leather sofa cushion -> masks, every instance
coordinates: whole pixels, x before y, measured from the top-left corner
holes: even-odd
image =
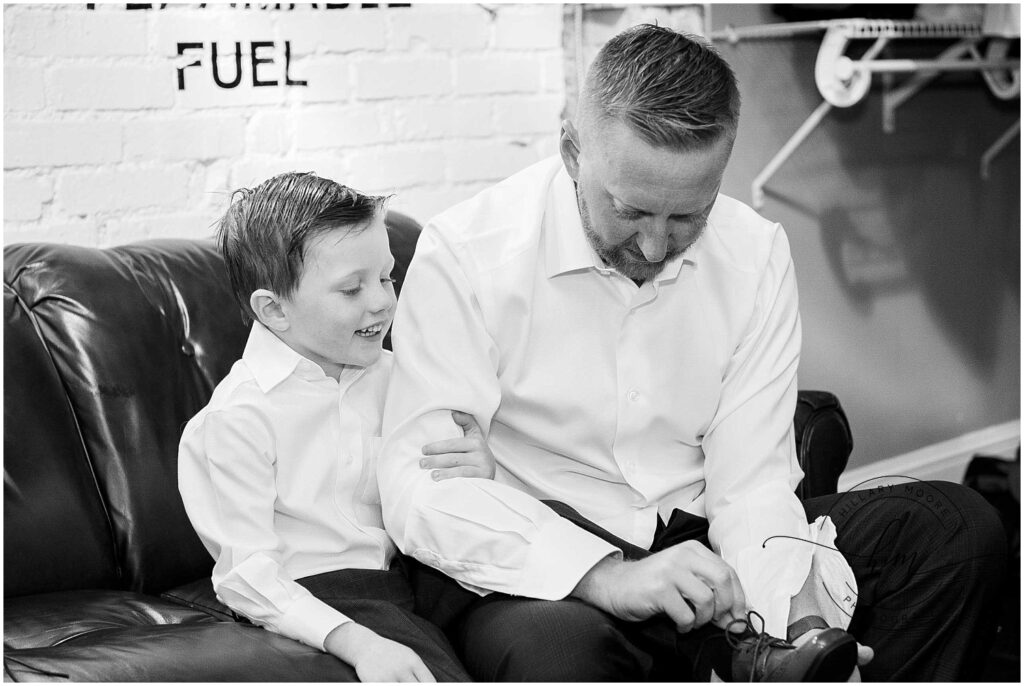
[[[250,624],[223,622],[201,622],[100,629],[83,634],[52,647],[21,650],[5,650],[5,680],[29,681],[122,682],[255,682],[262,681],[291,682],[316,681],[353,682],[358,680],[352,668],[335,657]]]
[[[211,613],[159,598],[126,591],[73,591],[6,599],[4,611],[4,650],[6,677],[15,680],[134,681],[356,681],[352,668],[331,656],[250,624],[219,620]]]
[[[50,647],[78,639],[94,632],[160,625],[217,621],[209,614],[164,600],[128,591],[74,591],[34,595],[6,600],[4,611],[4,650]]]
[[[160,597],[168,601],[203,612],[223,621],[249,621],[242,616],[236,613],[218,600],[214,591],[211,577],[207,576],[188,584],[161,593]]]

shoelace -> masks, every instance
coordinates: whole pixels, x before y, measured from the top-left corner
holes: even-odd
[[[734,650],[740,650],[745,642],[750,639],[746,632],[757,635],[753,642],[750,676],[749,681],[753,682],[755,674],[759,671],[763,674],[766,668],[770,648],[796,649],[794,645],[773,636],[764,631],[765,622],[763,616],[753,610],[749,610],[745,618],[735,619],[729,622],[725,631],[725,639]],[[742,624],[746,630],[740,639],[730,629],[738,623]],[[755,629],[752,619],[755,616],[760,622],[760,630]],[[760,659],[762,663],[758,670],[757,664]]]

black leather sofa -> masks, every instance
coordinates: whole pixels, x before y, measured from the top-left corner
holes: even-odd
[[[246,623],[215,599],[209,579],[212,561],[190,526],[177,491],[176,449],[183,425],[201,407],[242,350],[247,334],[228,289],[223,265],[211,241],[151,240],[105,250],[40,243],[7,246],[4,252],[4,681],[355,681],[353,670],[335,658]],[[800,495],[833,492],[851,449],[849,426],[835,398],[826,392],[801,392],[796,421],[800,457],[807,472]],[[413,252],[420,227],[412,220],[392,212],[388,221],[399,284]]]

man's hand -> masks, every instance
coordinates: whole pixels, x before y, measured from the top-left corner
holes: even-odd
[[[464,437],[442,440],[428,444],[423,447],[422,452],[425,457],[420,460],[420,468],[433,470],[431,475],[433,479],[438,481],[457,477],[473,477],[493,479],[495,472],[495,460],[483,436],[482,431],[472,415],[452,410],[452,418],[464,431]]]
[[[859,669],[866,665],[873,659],[874,655],[873,649],[858,643],[857,646],[857,664],[847,682],[861,682],[862,680]]]
[[[679,632],[685,633],[711,622],[724,629],[730,621],[745,617],[746,605],[744,594],[734,570],[717,555],[696,541],[686,541],[638,561],[626,562],[607,557],[593,567],[570,594],[587,601],[614,616],[631,621],[639,621],[660,613],[667,614],[675,623]]]
[[[348,622],[337,627],[329,633],[325,642],[325,650],[352,666],[355,670],[360,681],[368,683],[391,682],[436,682],[435,678],[416,653],[406,646],[382,637],[366,627],[354,622]]]

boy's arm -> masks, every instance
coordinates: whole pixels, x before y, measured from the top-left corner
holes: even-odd
[[[197,426],[189,425],[184,433],[179,452],[179,489],[188,515],[201,540],[214,557],[213,584],[218,597],[230,607],[259,625],[321,650],[329,633],[350,619],[316,598],[288,575],[278,559],[279,539],[274,527],[274,505],[276,498],[273,439],[259,410],[251,406],[242,405],[208,413]]]
[[[360,681],[366,683],[397,682],[435,682],[434,677],[418,655],[409,647],[381,636],[366,627],[351,620],[335,629],[326,637],[325,650],[350,665],[355,669]]]
[[[612,546],[563,519],[537,499],[501,482],[482,479],[432,480],[430,472],[419,468],[423,446],[439,440],[461,438],[464,431],[453,421],[452,410],[474,416],[485,436],[502,397],[497,374],[500,352],[488,333],[474,288],[458,259],[430,224],[421,237],[402,292],[392,335],[396,355],[384,412],[384,444],[380,455],[378,475],[386,527],[402,551],[472,587],[544,599],[563,599],[600,559],[619,552]]]

